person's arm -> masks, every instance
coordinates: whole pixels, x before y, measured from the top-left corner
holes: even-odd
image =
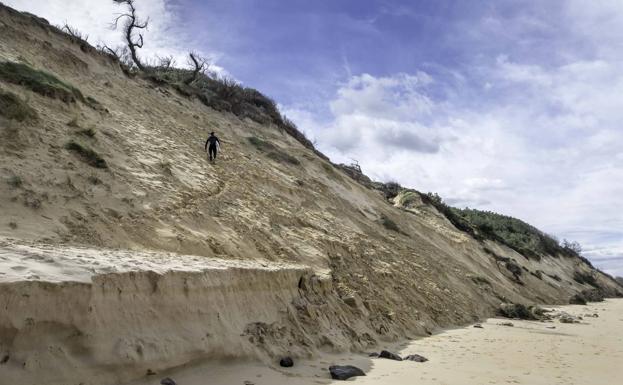
[[[205,151],[207,151],[208,144],[209,142],[209,138],[207,141],[206,139],[205,147]]]

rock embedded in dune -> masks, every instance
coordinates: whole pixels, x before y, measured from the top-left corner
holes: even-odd
[[[480,324],[476,324],[472,326],[475,328],[482,328],[484,327]]]
[[[577,293],[570,298],[569,303],[569,304],[582,305],[586,305],[587,303],[587,302],[583,295],[579,293]]]
[[[370,357],[379,357],[379,353],[376,352],[372,352],[367,355]]]
[[[348,365],[337,365],[329,367],[329,371],[332,379],[339,380],[346,380],[352,377],[359,376],[365,376],[365,373],[360,369],[354,366]]]
[[[292,367],[294,364],[293,359],[290,357],[285,357],[281,359],[279,363],[281,367]]]
[[[563,312],[562,312],[559,317],[559,321],[562,323],[579,323],[579,319],[582,319],[579,317],[575,317],[567,313]]]
[[[380,358],[384,358],[398,361],[402,361],[403,359],[398,355],[394,353],[390,352],[386,350],[382,350],[380,354],[379,355]]]
[[[417,354],[412,354],[405,357],[404,360],[419,362],[425,362],[429,360],[425,357]]]
[[[172,379],[168,377],[164,378],[160,381],[160,383],[162,385],[176,385],[176,382]]]

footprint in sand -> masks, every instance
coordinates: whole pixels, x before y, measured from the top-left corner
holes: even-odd
[[[17,266],[12,266],[11,269],[17,271],[22,271],[26,269],[26,267],[24,266],[19,265]]]

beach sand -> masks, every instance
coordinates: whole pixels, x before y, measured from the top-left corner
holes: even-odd
[[[609,385],[621,383],[623,376],[623,299],[612,300],[601,303],[556,307],[555,311],[563,311],[583,318],[580,323],[564,324],[557,320],[547,322],[512,320],[514,327],[499,325],[509,319],[489,319],[482,323],[483,328],[470,327],[445,331],[432,336],[385,348],[404,356],[415,353],[425,356],[430,361],[423,363],[372,358],[361,354],[341,355],[326,355],[316,360],[296,362],[294,368],[281,368],[276,364],[270,367],[260,363],[236,363],[214,362],[196,365],[150,376],[134,384],[158,384],[163,377],[172,377],[179,385],[220,384],[325,384],[342,382],[330,380],[327,367],[334,364],[355,365],[364,370],[368,375],[347,380],[360,384],[429,384],[442,385],[522,384]]]

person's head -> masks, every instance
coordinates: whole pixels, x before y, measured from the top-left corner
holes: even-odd
[[[211,131],[210,136],[214,136],[215,134],[216,133],[212,132]]]

